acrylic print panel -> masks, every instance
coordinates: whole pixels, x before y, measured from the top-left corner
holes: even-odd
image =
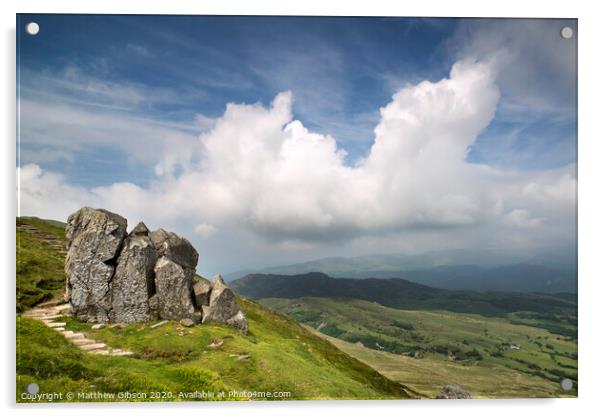
[[[17,325],[17,402],[106,401],[529,398],[577,396],[576,89],[577,20],[511,19],[64,15],[17,15],[18,112]]]

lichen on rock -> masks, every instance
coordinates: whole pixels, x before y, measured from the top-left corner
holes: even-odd
[[[88,207],[84,207],[69,217],[66,228],[66,234],[68,241],[68,252],[65,263],[65,272],[67,279],[67,294],[71,307],[73,315],[82,321],[97,322],[104,322],[109,320],[109,313],[111,309],[112,281],[116,266],[116,262],[126,235],[127,220],[119,215],[103,210],[96,210]]]
[[[150,232],[142,221],[127,235],[127,219],[109,211],[84,207],[69,217],[66,232],[68,243],[68,252],[65,263],[65,270],[67,281],[67,294],[73,315],[80,320],[95,323],[126,323],[143,322],[160,319],[167,320],[182,320],[188,324],[192,323],[221,322],[236,328],[244,334],[248,333],[248,320],[236,300],[234,294],[219,275],[210,282],[195,275],[199,254],[188,240],[164,229]]]
[[[212,280],[212,287],[209,301],[209,305],[202,307],[203,311],[202,323],[213,322],[220,322],[228,324],[238,329],[245,334],[248,332],[248,321],[244,313],[238,304],[232,290],[224,282],[222,277],[218,274]]]

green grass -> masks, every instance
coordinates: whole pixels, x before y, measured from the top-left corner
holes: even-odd
[[[482,364],[478,365],[453,362],[448,361],[436,356],[428,355],[421,359],[416,359],[406,356],[371,349],[330,337],[326,335],[322,335],[342,350],[376,369],[384,375],[394,380],[402,381],[409,387],[431,398],[435,397],[445,385],[452,383],[460,385],[475,398],[529,398],[556,397],[565,395],[559,388],[558,384],[498,365],[492,364]]]
[[[346,354],[327,341],[320,338],[293,321],[251,301],[240,299],[240,303],[248,316],[250,325],[249,335],[245,336],[226,326],[216,324],[195,326],[186,328],[172,322],[154,329],[148,324],[132,324],[123,329],[117,327],[92,330],[91,326],[68,317],[66,330],[85,331],[89,337],[106,342],[109,346],[128,349],[134,352],[133,357],[108,357],[85,354],[71,345],[61,336],[37,322],[26,318],[18,318],[17,383],[18,400],[29,382],[39,383],[42,392],[54,391],[101,392],[170,392],[176,401],[179,392],[206,391],[214,392],[227,391],[291,392],[289,399],[387,399],[409,398],[401,385],[383,376],[362,362]],[[207,346],[214,340],[223,340],[223,345],[215,350]],[[249,359],[239,360],[240,355],[250,355]]]
[[[349,299],[307,298],[294,299],[263,299],[262,303],[295,319],[314,329],[320,327],[320,333],[348,353],[375,368],[385,375],[397,380],[426,395],[436,395],[443,386],[453,382],[466,387],[474,396],[493,397],[548,397],[562,395],[576,396],[577,383],[572,391],[562,394],[558,388],[560,380],[567,377],[577,382],[577,340],[551,333],[540,326],[517,324],[516,317],[509,319],[443,311],[402,310],[385,307],[373,302]],[[447,355],[451,352],[456,357],[456,361],[450,361]],[[520,349],[510,349],[511,345],[520,346]],[[515,381],[509,385],[504,380]],[[414,354],[422,358],[414,360]],[[529,315],[530,320],[537,320]]]
[[[66,392],[94,393],[99,392],[114,396],[104,400],[121,401],[119,393],[145,393],[146,397],[135,399],[145,401],[173,401],[199,399],[180,397],[178,393],[211,392],[215,399],[247,399],[246,395],[227,395],[231,392],[288,392],[286,399],[401,399],[410,397],[402,385],[383,376],[362,362],[346,354],[327,341],[313,334],[293,320],[246,299],[238,299],[249,319],[250,333],[246,336],[225,325],[209,324],[185,328],[174,322],[152,329],[150,323],[92,330],[90,325],[68,317],[61,318],[67,330],[82,331],[89,337],[107,343],[110,347],[131,350],[135,355],[124,357],[90,355],[78,349],[57,332],[34,320],[17,315],[17,402],[31,401],[21,397],[29,383],[40,385],[40,394],[58,392],[64,395],[59,401],[93,401],[98,399],[88,397],[67,399]],[[64,290],[64,257],[49,244],[28,231],[17,230],[17,288],[18,310],[22,311],[52,297],[60,296]],[[64,224],[32,218],[18,218],[19,222],[28,223],[64,242]],[[216,350],[208,347],[216,339],[224,343]],[[221,391],[226,396],[217,398]]]
[[[78,349],[59,334],[37,321],[31,319],[17,317],[17,402],[29,402],[21,398],[21,393],[26,392],[27,384],[36,383],[40,388],[40,393],[59,392],[63,394],[65,402],[67,392],[79,392],[84,393],[103,392],[116,394],[120,392],[167,392],[171,390],[203,390],[218,391],[226,388],[215,374],[203,368],[195,371],[176,366],[166,367],[158,361],[146,361],[123,357],[92,356]]]
[[[65,283],[64,266],[64,258],[62,254],[54,249],[49,243],[39,239],[29,232],[17,229],[16,234],[16,305],[18,313],[41,302],[48,300],[64,290]],[[20,217],[17,221],[31,225],[53,236],[58,240],[65,242],[64,229],[54,222],[33,218]]]

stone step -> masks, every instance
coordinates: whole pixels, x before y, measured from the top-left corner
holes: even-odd
[[[85,338],[84,334],[82,333],[78,333],[71,331],[68,330],[68,331],[63,332],[63,334],[66,338],[70,340],[77,339],[81,339]]]
[[[63,329],[66,325],[66,323],[64,322],[54,322],[42,320],[47,326],[52,328],[63,327]]]
[[[94,350],[101,349],[106,347],[106,345],[107,344],[98,342],[96,343],[88,344],[79,346],[82,350],[89,351]]]
[[[112,354],[109,350],[103,349],[99,349],[97,350],[92,350],[87,353],[89,353],[99,355],[112,355]]]
[[[67,303],[65,303],[63,297],[55,299],[49,301],[38,304],[37,308],[42,309],[53,309],[61,307],[67,307],[70,305]]]
[[[38,311],[29,311],[24,313],[23,312],[22,316],[27,317],[38,319],[48,314],[46,312]]]
[[[61,302],[61,300],[52,300],[48,302],[46,307],[41,306],[23,313],[23,316],[32,318],[41,321],[47,326],[61,333],[67,339],[80,349],[92,354],[115,356],[128,356],[133,354],[133,352],[120,349],[112,349],[104,343],[91,339],[86,338],[85,334],[69,330],[65,330],[66,323],[52,321],[63,316],[60,312],[70,308],[68,303]],[[166,321],[155,324],[155,327],[158,327],[169,322]]]
[[[92,339],[88,339],[84,337],[80,338],[71,339],[72,343],[78,346],[91,345],[97,343],[97,341]]]
[[[31,315],[28,317],[36,318],[42,320],[53,320],[64,316],[59,314],[47,313],[43,314],[39,313],[41,314]]]

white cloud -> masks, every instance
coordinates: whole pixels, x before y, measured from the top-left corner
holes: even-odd
[[[574,212],[576,181],[571,167],[561,170],[530,173],[510,172],[465,162],[467,151],[494,116],[500,95],[491,62],[463,60],[453,66],[449,77],[436,82],[423,82],[401,88],[381,111],[371,151],[353,166],[346,164],[344,151],[331,136],[313,133],[292,116],[292,92],[279,93],[268,108],[261,105],[230,104],[211,129],[193,143],[186,142],[174,155],[166,151],[156,167],[157,178],[146,189],[128,182],[86,190],[68,185],[65,180],[34,165],[21,168],[21,207],[23,213],[63,219],[81,205],[101,206],[125,214],[132,223],[139,219],[162,225],[187,224],[206,239],[224,225],[251,231],[274,242],[286,242],[282,247],[299,247],[294,243],[336,241],[426,230],[459,230],[456,238],[461,239],[463,231],[477,228],[501,234],[502,227],[515,233],[529,226],[529,233],[546,228],[563,237],[572,230],[571,216]],[[189,158],[189,153],[198,154],[198,163],[181,163]],[[144,148],[143,152],[160,153],[164,150]],[[531,236],[511,236],[514,241]],[[136,137],[135,143],[142,143],[145,137]],[[86,120],[77,124],[85,130]]]
[[[93,195],[82,188],[69,185],[63,176],[49,172],[44,172],[37,164],[27,164],[17,169],[19,213],[42,216],[51,219],[66,220],[66,216],[84,205],[98,205],[103,203]]]
[[[215,226],[205,223],[200,223],[194,229],[196,233],[197,233],[201,236],[206,239],[208,239],[214,235],[217,231],[217,229]]]
[[[506,214],[504,219],[506,223],[513,226],[524,227],[534,227],[538,226],[542,223],[544,219],[540,218],[533,218],[528,210],[522,209],[513,209],[510,213]]]
[[[506,120],[517,120],[530,121],[541,116],[563,119],[574,117],[576,113],[576,96],[577,38],[565,39],[560,36],[561,28],[568,25],[576,29],[577,19],[464,19],[455,34],[447,40],[447,44],[456,58],[475,57],[479,59],[495,59],[498,73],[497,81],[504,93],[504,99],[500,108],[501,116]]]

